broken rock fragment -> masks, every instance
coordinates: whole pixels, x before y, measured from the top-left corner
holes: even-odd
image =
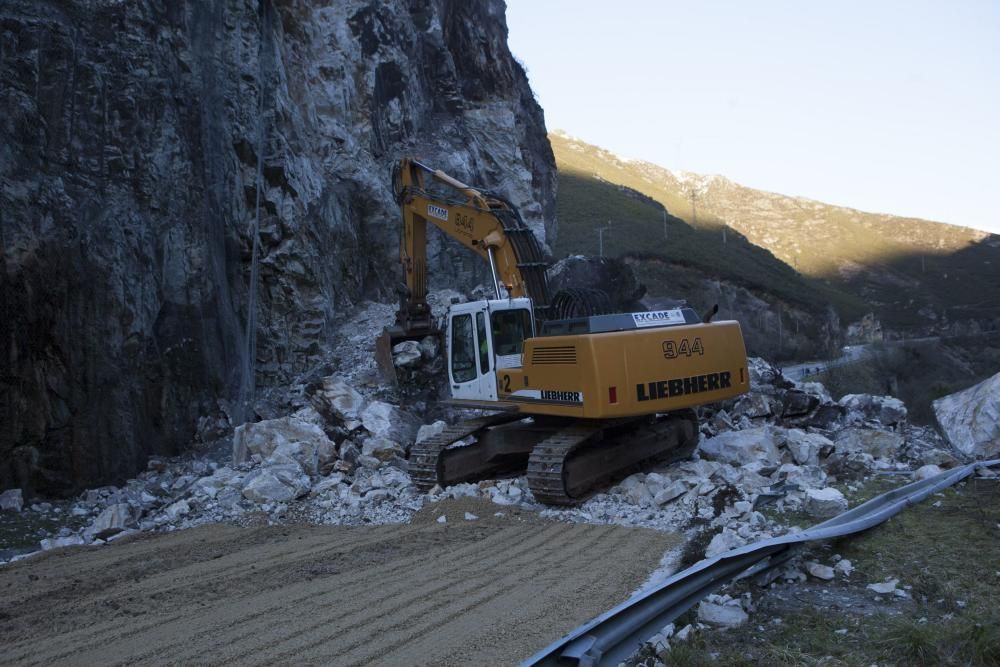
[[[364,427],[371,434],[392,440],[407,448],[414,442],[420,426],[419,420],[411,414],[393,405],[379,401],[374,401],[365,408],[360,417]]]
[[[416,365],[422,359],[421,345],[416,341],[402,341],[392,348],[393,362],[396,367],[408,367]]]
[[[333,461],[336,455],[336,449],[323,430],[314,424],[291,417],[275,419],[241,425],[235,429],[233,444],[233,464],[243,463],[253,454],[258,454],[261,458],[278,464],[295,463],[302,467],[308,474],[316,474],[324,467]]]
[[[657,505],[661,507],[685,494],[688,489],[688,485],[681,480],[676,480],[668,486],[657,493],[652,501]]]
[[[330,376],[324,379],[319,387],[312,387],[313,391],[310,397],[310,401],[315,409],[329,421],[349,421],[358,419],[366,404],[364,397],[346,382],[338,376]]]
[[[95,519],[85,532],[92,539],[104,539],[124,530],[133,520],[132,509],[127,503],[117,503],[109,506]]]
[[[311,484],[309,479],[298,464],[279,464],[258,469],[250,473],[246,478],[242,492],[244,497],[258,504],[277,502],[285,502],[304,495],[310,491]]]
[[[700,443],[698,451],[704,456],[709,458],[738,466],[751,463],[760,463],[764,465],[772,465],[780,463],[780,452],[775,441],[773,430],[769,425],[755,428],[727,432],[704,440]]]
[[[835,516],[847,510],[848,502],[844,495],[838,490],[831,487],[820,489],[806,489],[804,508],[806,512],[815,517],[822,518],[827,518]]]
[[[21,488],[10,489],[0,494],[0,510],[4,511],[19,512],[23,509],[23,498]]]
[[[878,421],[887,426],[893,426],[900,425],[907,420],[907,410],[903,402],[897,398],[889,396],[877,396],[866,394],[850,394],[843,396],[838,403],[847,410],[849,419],[853,414],[856,419],[859,415],[862,419]]]
[[[828,581],[834,579],[835,573],[834,568],[815,562],[807,562],[805,566],[807,573],[815,578]]]
[[[825,448],[828,452],[833,449],[834,443],[823,435],[812,433],[808,433],[799,429],[782,429],[776,433],[778,438],[791,455],[795,463],[801,465],[818,465],[821,453]]]
[[[898,433],[884,430],[851,427],[842,430],[835,435],[834,440],[836,451],[843,454],[854,453],[865,453],[877,458],[894,458],[904,443],[904,437]]]
[[[710,595],[699,604],[697,615],[699,620],[714,625],[722,627],[737,627],[746,623],[749,617],[738,599],[730,599],[726,596]]]
[[[884,582],[869,584],[866,588],[880,594],[892,594],[896,592],[899,580],[895,578],[891,578]]]

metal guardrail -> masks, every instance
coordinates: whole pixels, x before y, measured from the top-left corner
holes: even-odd
[[[660,584],[640,592],[628,600],[579,627],[522,663],[522,667],[557,665],[579,665],[583,667],[617,665],[637,651],[643,643],[710,593],[740,575],[751,575],[776,567],[792,557],[797,546],[808,541],[827,540],[861,532],[881,523],[934,493],[951,486],[971,475],[979,468],[1000,465],[1000,459],[965,465],[924,480],[911,483],[876,497],[846,512],[801,532],[765,540],[729,551],[702,561],[672,576]]]

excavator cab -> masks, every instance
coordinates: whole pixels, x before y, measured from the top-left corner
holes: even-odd
[[[520,367],[524,340],[535,335],[535,326],[531,300],[525,297],[495,300],[484,300],[453,305],[449,310],[446,336],[448,355],[448,372],[452,398],[479,401],[498,401],[496,369]]]

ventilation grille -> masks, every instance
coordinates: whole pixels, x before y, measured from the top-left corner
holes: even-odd
[[[552,346],[550,347],[533,347],[531,360],[533,364],[576,364],[577,360],[576,346]]]

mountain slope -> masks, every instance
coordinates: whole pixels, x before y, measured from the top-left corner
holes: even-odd
[[[593,251],[597,241],[593,227],[614,218],[611,243],[606,246],[612,253],[635,252],[638,247],[708,266],[717,265],[720,276],[739,272],[746,281],[785,297],[790,292],[805,300],[821,294],[848,319],[856,318],[859,308],[873,310],[893,328],[919,327],[928,323],[969,319],[990,320],[1000,315],[1000,237],[953,225],[858,211],[805,199],[754,190],[720,177],[669,171],[650,162],[626,160],[600,148],[558,132],[549,134],[560,174],[560,237],[556,251]],[[610,183],[620,192],[633,191],[632,201],[645,201],[651,210],[639,218],[626,206],[624,216],[591,207]],[[743,237],[752,246],[767,250],[784,268],[775,267],[743,245]],[[617,220],[642,221],[642,231],[627,227],[627,236],[614,234]],[[664,205],[671,216],[660,211],[658,220],[651,208]],[[701,247],[689,247],[694,233]]]

